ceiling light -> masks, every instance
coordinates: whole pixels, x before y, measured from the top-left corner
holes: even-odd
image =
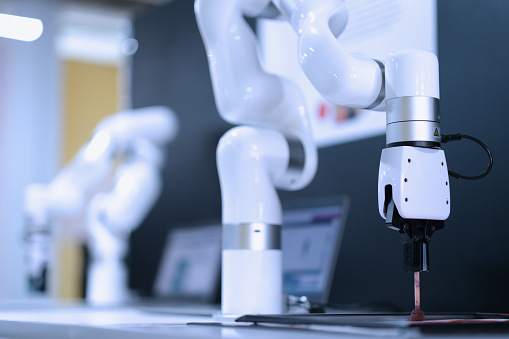
[[[0,37],[8,38],[13,39],[25,41],[33,41],[39,38],[43,31],[43,25],[41,20],[30,18],[12,15],[0,14]]]

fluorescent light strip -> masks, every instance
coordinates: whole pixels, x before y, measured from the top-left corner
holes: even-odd
[[[0,14],[0,37],[8,38],[17,40],[26,41],[33,41],[39,38],[43,31],[43,24],[41,20],[30,18],[18,16],[4,14]]]

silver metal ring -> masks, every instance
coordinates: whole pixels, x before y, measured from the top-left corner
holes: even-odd
[[[365,108],[364,109],[368,110],[372,109],[376,107],[382,102],[385,97],[385,68],[384,64],[380,61],[373,59],[378,65],[382,74],[382,83],[380,91],[377,98],[375,100],[372,104]]]
[[[440,145],[441,139],[440,127],[439,123],[431,121],[405,121],[401,122],[393,123],[387,125],[386,130],[386,141],[387,145],[398,143],[407,142],[425,141]]]
[[[405,142],[428,142],[434,145],[440,145],[441,140],[439,108],[439,99],[433,97],[415,96],[399,97],[387,100],[386,133],[386,139],[387,145],[404,143]]]
[[[278,188],[287,189],[291,189],[296,182],[298,183],[302,177],[304,170],[306,162],[306,154],[304,146],[300,139],[296,138],[295,136],[291,136],[285,135],[288,147],[288,163],[285,172],[278,178],[274,184]]]
[[[263,223],[243,223],[241,224],[227,224],[223,225],[223,249],[239,249],[260,250],[281,249],[281,226]]]
[[[289,161],[287,171],[288,174],[293,177],[297,177],[301,175],[304,169],[306,157],[305,150],[302,142],[298,139],[285,136],[286,137],[289,149]]]
[[[439,110],[439,99],[433,97],[415,96],[410,96],[408,97],[399,97],[387,100],[386,104],[387,106],[387,119],[386,121],[387,125],[392,123],[406,121],[429,121],[438,122],[440,121]]]

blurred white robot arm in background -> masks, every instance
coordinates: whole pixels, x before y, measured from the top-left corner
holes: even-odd
[[[174,113],[166,107],[154,106],[118,113],[103,119],[96,128],[91,139],[57,175],[48,185],[34,184],[28,186],[26,191],[25,206],[28,222],[26,238],[28,274],[32,290],[40,290],[45,288],[45,273],[49,260],[49,234],[55,221],[78,214],[85,209],[90,257],[90,264],[88,268],[87,301],[97,304],[111,303],[123,301],[127,296],[126,274],[123,261],[128,249],[128,239],[130,232],[140,224],[151,209],[159,196],[162,187],[161,170],[165,159],[164,146],[174,138],[178,130],[178,122]],[[90,196],[99,183],[110,177],[114,170],[113,182],[107,190]]]
[[[414,253],[406,268],[417,271],[426,270],[427,243],[433,231],[440,228],[449,214],[449,190],[447,168],[443,152],[440,148],[438,63],[435,54],[417,49],[388,55],[386,63],[348,53],[336,39],[346,26],[348,17],[347,9],[340,0],[196,0],[195,7],[198,23],[207,52],[217,108],[222,117],[232,123],[250,125],[232,129],[220,140],[217,157],[222,194],[224,234],[222,312],[226,314],[280,313],[282,309],[280,243],[281,208],[275,188],[296,189],[305,187],[313,178],[317,164],[316,151],[299,90],[290,81],[268,74],[263,70],[255,35],[244,18],[260,16],[271,5],[277,8],[282,19],[287,19],[299,37],[297,54],[303,71],[323,97],[337,105],[387,111],[387,148],[383,150],[379,178],[379,210],[389,227],[397,229]],[[415,220],[410,227],[407,220]]]

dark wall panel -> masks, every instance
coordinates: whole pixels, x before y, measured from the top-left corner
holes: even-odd
[[[151,105],[167,105],[175,111],[180,121],[180,129],[176,140],[168,146],[167,157],[167,165],[164,172],[164,188],[161,198],[143,225],[136,230],[132,236],[130,264],[131,268],[131,285],[142,293],[146,293],[150,290],[167,232],[172,227],[210,219],[220,219],[221,210],[219,185],[215,163],[215,151],[219,139],[230,127],[219,116],[216,109],[211,86],[206,55],[196,24],[192,0],[178,0],[164,7],[140,14],[135,23],[135,35],[139,42],[139,50],[134,56],[132,76],[132,98],[134,107],[141,107]]]
[[[505,210],[509,200],[507,196],[509,181],[506,175],[509,170],[508,149],[509,143],[505,137],[509,116],[504,113],[507,109],[507,94],[509,90],[509,66],[507,62],[509,51],[509,2],[503,0],[479,1],[448,1],[438,1],[439,35],[439,54],[441,78],[441,104],[442,130],[448,132],[459,132],[476,136],[490,146],[494,157],[494,166],[491,174],[484,179],[472,182],[451,179],[451,216],[447,222],[443,235],[436,234],[437,243],[435,254],[436,270],[427,275],[425,282],[432,286],[424,297],[429,297],[435,308],[462,309],[484,311],[505,311],[509,304],[509,295],[505,291],[509,278],[509,266],[506,259],[509,255],[509,230]],[[444,146],[448,158],[449,168],[467,174],[475,174],[483,171],[487,163],[485,155],[469,140]]]
[[[431,244],[431,271],[422,275],[422,305],[426,311],[507,311],[509,300],[506,287],[509,282],[509,227],[505,213],[507,203],[508,180],[505,175],[509,170],[505,137],[509,116],[505,114],[509,80],[509,67],[506,61],[509,49],[509,1],[442,0],[438,2],[439,46],[442,128],[445,133],[459,132],[476,136],[490,145],[495,158],[492,174],[483,180],[470,182],[451,179],[452,211],[445,228],[434,235]],[[131,286],[138,291],[149,291],[168,229],[180,224],[220,217],[220,194],[215,163],[215,150],[219,137],[230,127],[220,119],[215,107],[205,52],[196,24],[191,0],[176,0],[168,5],[140,14],[135,24],[140,47],[134,58],[132,95],[135,107],[162,103],[171,107],[179,114],[181,129],[177,140],[168,147],[168,164],[164,173],[165,189],[162,197],[144,224],[132,235]],[[299,192],[281,192],[282,199],[346,193],[353,199],[334,284],[333,301],[342,304],[363,304],[390,305],[403,310],[411,310],[413,306],[413,274],[403,272],[402,245],[396,232],[386,229],[377,209],[377,178],[380,153],[385,144],[384,136],[319,150],[319,171],[312,185]],[[473,142],[467,141],[444,146],[450,168],[465,174],[476,174],[484,169],[486,158]]]

